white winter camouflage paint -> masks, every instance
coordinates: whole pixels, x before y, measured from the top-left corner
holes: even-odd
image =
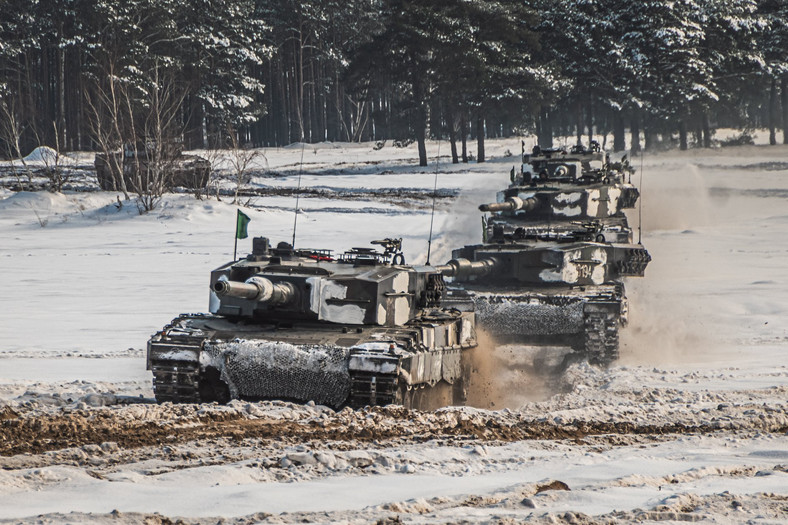
[[[347,287],[334,281],[315,277],[306,280],[311,286],[311,294],[310,309],[318,314],[318,319],[341,324],[363,324],[366,311],[362,307],[352,304],[344,304],[342,305],[330,304],[327,301],[331,299],[346,299]]]

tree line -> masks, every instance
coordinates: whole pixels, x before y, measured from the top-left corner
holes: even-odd
[[[19,157],[40,144],[67,150],[116,151],[122,144],[142,140],[174,141],[188,149],[244,144],[252,147],[285,145],[297,141],[417,141],[422,165],[426,163],[425,139],[432,136],[450,140],[453,161],[484,160],[484,138],[535,132],[541,146],[551,146],[555,135],[576,135],[579,142],[612,132],[614,150],[624,150],[627,131],[632,149],[659,147],[659,136],[677,134],[680,147],[710,146],[715,127],[768,127],[772,144],[788,121],[788,3],[778,0],[326,0],[0,0],[0,156]],[[474,154],[466,143],[476,140]]]

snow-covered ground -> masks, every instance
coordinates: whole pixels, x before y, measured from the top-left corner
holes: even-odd
[[[178,313],[206,311],[209,271],[232,257],[235,212],[229,198],[197,200],[187,194],[171,194],[150,214],[140,215],[134,205],[109,192],[0,192],[0,272],[6,279],[0,299],[0,520],[17,521],[123,523],[181,517],[187,522],[296,522],[366,522],[384,519],[423,523],[533,521],[783,523],[788,509],[788,146],[756,146],[645,155],[633,182],[642,186],[642,239],[653,258],[644,278],[627,281],[631,323],[622,336],[622,359],[607,371],[577,364],[555,385],[543,385],[517,365],[528,349],[485,345],[482,371],[493,392],[479,408],[451,408],[428,414],[388,410],[352,413],[280,403],[234,403],[227,407],[174,407],[116,403],[152,395],[143,349],[149,336]],[[450,165],[447,144],[429,144],[430,167],[417,168],[415,149],[342,144],[298,145],[263,152],[251,186],[271,192],[243,200],[251,235],[265,235],[276,241],[292,239],[295,200],[288,192],[297,186],[303,153],[302,187],[322,190],[300,200],[296,245],[342,250],[382,237],[402,237],[406,257],[413,262],[425,261],[432,201],[419,195],[432,192],[440,152],[432,262],[444,262],[452,247],[481,240],[478,206],[505,185],[520,148],[519,140],[489,141],[487,164]],[[238,242],[240,254],[252,247],[249,239]]]

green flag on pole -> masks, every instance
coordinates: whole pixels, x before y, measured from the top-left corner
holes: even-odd
[[[243,239],[248,238],[247,227],[251,219],[245,214],[239,210],[237,210],[236,239]]]

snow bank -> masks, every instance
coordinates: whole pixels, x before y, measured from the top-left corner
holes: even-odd
[[[72,166],[78,164],[77,160],[73,159],[64,153],[60,153],[48,146],[40,146],[37,147],[23,159],[26,163],[39,164],[50,167],[54,167],[55,165],[64,166]]]

